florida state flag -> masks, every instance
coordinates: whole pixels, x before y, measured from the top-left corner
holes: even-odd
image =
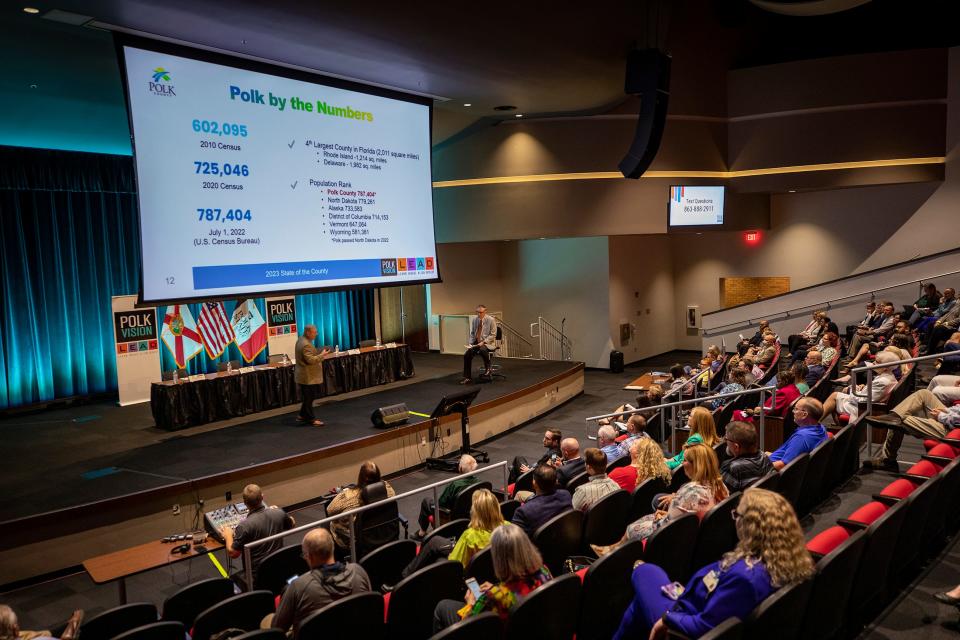
[[[268,333],[266,323],[252,299],[248,299],[238,303],[233,313],[230,322],[235,336],[234,340],[244,359],[248,363],[252,361],[266,348]]]
[[[190,311],[186,305],[171,305],[166,308],[161,334],[161,339],[173,356],[178,368],[184,368],[187,362],[203,349],[202,340]]]

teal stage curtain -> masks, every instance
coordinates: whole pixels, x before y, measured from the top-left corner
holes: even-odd
[[[131,157],[0,147],[0,346],[0,410],[70,397],[116,391],[116,366],[111,313],[111,297],[138,292],[140,254],[132,161]],[[344,350],[374,336],[374,302],[372,289],[296,295],[298,327],[317,324],[320,344],[339,344]],[[190,373],[217,371],[217,362],[242,358],[234,344],[218,360],[210,360],[204,351],[190,362]],[[173,368],[173,357],[161,346],[161,365],[164,370]],[[255,299],[260,312],[266,317],[264,299]],[[235,301],[224,303],[228,314],[237,306]],[[199,314],[199,305],[189,305],[195,320]],[[266,351],[255,362],[266,362]]]

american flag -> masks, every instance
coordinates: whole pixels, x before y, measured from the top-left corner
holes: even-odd
[[[201,309],[198,319],[197,326],[207,352],[210,358],[216,358],[220,356],[228,345],[234,340],[234,334],[222,302],[209,302],[201,305]]]

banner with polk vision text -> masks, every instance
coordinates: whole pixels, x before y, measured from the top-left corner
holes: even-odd
[[[149,401],[152,383],[159,380],[161,376],[159,349],[159,333],[155,308],[135,308],[137,295],[113,296],[112,305],[116,357],[117,361],[117,382],[120,406]]]
[[[295,298],[292,296],[279,298],[265,298],[266,305],[268,333],[268,353],[272,356],[286,353],[292,363],[295,359],[295,349],[298,336],[298,330]]]

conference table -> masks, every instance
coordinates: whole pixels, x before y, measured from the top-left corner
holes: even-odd
[[[127,604],[126,578],[154,569],[209,553],[212,557],[213,552],[223,549],[224,545],[208,537],[200,549],[191,545],[187,552],[178,555],[171,552],[183,542],[164,543],[158,540],[88,559],[83,562],[84,568],[97,585],[118,581],[120,604]]]
[[[301,402],[299,387],[294,381],[294,364],[271,363],[249,367],[244,367],[234,371],[195,375],[181,380],[156,382],[151,385],[151,409],[156,425],[164,430],[177,430],[206,423],[238,417]],[[328,354],[323,361],[324,382],[321,386],[321,398],[384,384],[413,377],[414,369],[410,347],[404,343],[394,346],[374,346]]]
[[[669,387],[669,382],[672,377],[668,374],[663,374],[655,375],[651,372],[642,375],[624,387],[625,390],[634,390],[641,391],[649,389],[652,385],[657,385]]]

